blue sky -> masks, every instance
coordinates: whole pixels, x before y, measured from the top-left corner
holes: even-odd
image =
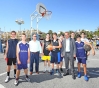
[[[50,20],[46,20],[44,17],[39,23],[39,29],[44,32],[47,32],[49,30],[53,30],[54,32],[58,32],[59,30],[63,31],[74,30],[84,29],[93,31],[99,27],[99,0],[0,0],[0,26],[1,30],[7,31],[14,30],[18,31],[19,29],[19,25],[15,23],[15,20],[18,19],[23,19],[25,23],[21,27],[22,30],[26,29],[30,29],[30,15],[36,8],[36,4],[39,3],[43,3],[46,7],[48,10],[52,11],[52,16]],[[33,28],[37,29],[36,28],[36,18],[33,22]]]

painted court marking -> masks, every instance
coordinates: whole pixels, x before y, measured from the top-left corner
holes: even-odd
[[[6,88],[4,86],[0,84],[0,88]]]
[[[5,73],[1,73],[0,76],[2,76],[6,74],[8,72],[3,72]],[[10,70],[10,71],[14,71],[12,70],[14,69]],[[1,87],[0,86],[0,88],[1,88]]]

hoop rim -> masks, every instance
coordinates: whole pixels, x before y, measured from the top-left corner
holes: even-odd
[[[52,14],[52,11],[43,11],[45,12],[41,13],[42,17],[45,17],[47,15],[48,16]]]

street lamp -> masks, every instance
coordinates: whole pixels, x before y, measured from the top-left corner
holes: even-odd
[[[21,24],[24,24],[24,21],[19,19],[19,20],[14,21],[19,25],[20,25],[20,33],[21,31]]]

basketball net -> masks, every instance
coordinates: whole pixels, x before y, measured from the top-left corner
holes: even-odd
[[[41,14],[43,16],[41,17],[45,17],[48,21],[51,17],[52,12],[50,11],[46,11]]]

